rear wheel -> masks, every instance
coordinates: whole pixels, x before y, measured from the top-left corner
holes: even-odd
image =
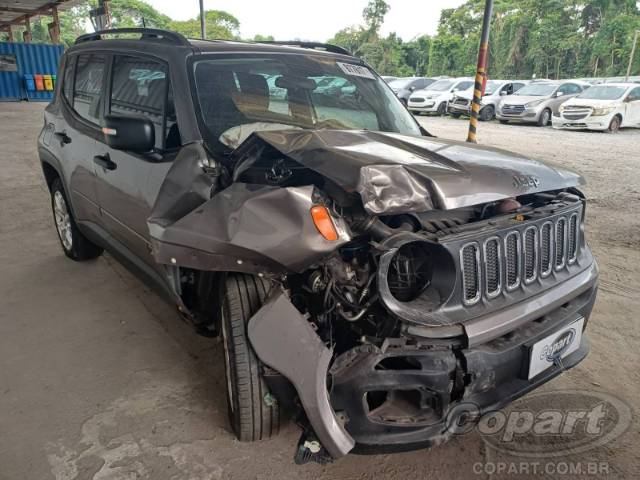
[[[551,114],[550,110],[546,109],[541,112],[541,113],[537,122],[538,126],[544,127],[548,125],[551,119]]]
[[[447,104],[444,102],[440,104],[437,109],[437,115],[442,116],[446,114],[447,112]]]
[[[61,182],[58,177],[51,183],[51,202],[54,220],[60,242],[65,255],[75,261],[84,261],[96,258],[103,253],[103,249],[92,242],[83,235],[79,230],[68,205],[68,201]]]
[[[250,344],[247,333],[247,325],[249,320],[262,305],[269,288],[268,282],[256,276],[240,274],[233,274],[228,276],[222,290],[220,303],[225,369],[228,398],[228,412],[231,426],[237,438],[241,441],[254,441],[268,438],[278,433],[280,415],[278,404],[270,394],[263,377],[263,365],[256,356]]]
[[[507,120],[499,120],[500,123],[504,125],[508,124],[510,122]]]
[[[612,118],[607,131],[610,133],[616,133],[620,130],[621,121],[620,117],[617,115]]]

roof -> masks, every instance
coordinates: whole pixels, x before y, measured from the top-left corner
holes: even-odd
[[[80,0],[0,0],[0,30],[3,30],[12,25],[22,25],[27,18],[33,18],[45,15],[51,15],[51,8],[56,7],[59,11],[76,5],[83,2]]]
[[[341,47],[329,44],[314,42],[290,41],[256,42],[250,42],[231,40],[212,40],[188,39],[176,32],[165,30],[149,28],[122,28],[95,32],[82,35],[77,38],[71,50],[80,50],[97,48],[120,49],[138,49],[143,48],[161,56],[166,56],[184,49],[197,53],[220,52],[233,52],[244,53],[248,52],[283,53],[298,53],[308,55],[311,51],[319,54],[345,58],[349,58],[352,63],[355,59],[358,63],[362,62],[353,58],[349,52]],[[168,49],[167,45],[173,47]]]
[[[629,81],[631,82],[620,82],[602,83],[594,85],[592,86],[602,86],[609,87],[607,86],[616,87],[628,88],[633,87],[638,87],[638,83],[637,82],[633,82]]]

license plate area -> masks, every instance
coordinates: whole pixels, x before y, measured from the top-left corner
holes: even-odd
[[[530,349],[529,358],[528,381],[554,365],[578,349],[580,345],[585,318],[581,317],[573,322],[559,329],[534,343]]]

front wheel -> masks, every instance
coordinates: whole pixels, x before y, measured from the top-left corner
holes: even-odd
[[[460,118],[461,116],[461,114],[459,113],[450,113],[450,117],[451,116],[456,119]]]
[[[447,104],[443,102],[438,107],[436,112],[438,116],[442,116],[446,114],[447,112]]]
[[[612,118],[607,131],[610,133],[616,133],[619,131],[621,123],[620,117],[617,115]]]
[[[481,121],[488,121],[492,120],[495,116],[495,111],[493,106],[489,105],[483,108],[480,112],[480,113],[479,117]]]
[[[269,290],[269,283],[263,279],[255,276],[242,274],[230,274],[222,288],[220,301],[223,345],[224,350],[225,375],[227,384],[228,414],[233,432],[240,441],[255,441],[268,438],[276,434],[279,429],[280,412],[278,404],[269,392],[263,377],[264,366],[256,356],[248,339],[247,330],[248,321],[262,305]]]
[[[60,179],[56,178],[51,185],[51,204],[55,225],[59,240],[65,255],[75,261],[84,261],[93,259],[102,254],[103,249],[93,243],[80,232],[68,204],[68,201]]]
[[[501,124],[505,125],[509,123],[509,121],[507,120],[499,120],[500,124]]]
[[[548,125],[551,119],[551,114],[550,110],[546,109],[542,111],[538,120],[538,126],[544,127]]]

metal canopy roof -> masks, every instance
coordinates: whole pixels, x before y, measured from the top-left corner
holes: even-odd
[[[79,0],[0,0],[0,30],[4,30],[11,25],[23,25],[27,18],[33,18],[42,15],[51,15],[51,8],[56,7],[59,11],[82,2]]]

